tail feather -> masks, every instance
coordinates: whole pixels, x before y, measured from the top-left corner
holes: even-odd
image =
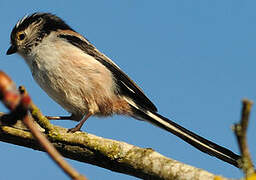
[[[147,110],[139,109],[136,106],[136,118],[142,119],[147,121],[161,128],[170,132],[179,137],[199,150],[224,161],[237,167],[238,167],[238,161],[241,157],[240,156],[225,148],[216,144],[216,143],[210,141],[190,131],[170,120],[166,118],[155,112],[152,112]]]

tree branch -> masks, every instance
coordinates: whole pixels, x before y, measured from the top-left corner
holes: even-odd
[[[183,164],[174,160],[167,158],[151,149],[147,148],[146,149],[137,147],[126,143],[108,139],[101,138],[94,135],[83,132],[67,133],[67,129],[53,125],[53,130],[50,131],[49,134],[45,134],[52,143],[63,156],[75,160],[92,164],[114,171],[127,174],[141,178],[146,179],[188,179],[208,180],[216,178],[216,176],[206,171]],[[43,151],[36,140],[32,136],[30,132],[25,128],[23,124],[18,122],[12,126],[7,125],[0,120],[0,141],[14,144],[38,150]],[[45,130],[41,128],[42,133]],[[4,113],[0,113],[1,117]]]
[[[14,83],[9,76],[4,73],[5,72],[0,71],[0,99],[3,103],[11,112],[2,117],[1,119],[5,120],[6,123],[12,124],[16,124],[18,119],[22,119],[23,124],[27,127],[33,136],[41,146],[48,154],[52,159],[68,176],[74,180],[87,180],[86,177],[79,173],[66,162],[61,155],[49,141],[42,133],[36,125],[30,115],[29,110],[33,104],[32,100],[23,87],[18,91]]]
[[[250,113],[253,102],[247,99],[244,99],[243,102],[243,106],[241,115],[241,119],[239,123],[235,124],[233,128],[236,136],[237,138],[238,144],[242,157],[240,164],[242,170],[244,171],[245,177],[249,177],[255,173],[254,167],[249,150],[247,140],[247,134],[246,136],[248,126]]]

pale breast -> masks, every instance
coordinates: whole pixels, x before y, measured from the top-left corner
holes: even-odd
[[[71,113],[81,117],[89,111],[95,114],[104,114],[104,112],[100,112],[102,104],[106,107],[113,108],[114,104],[113,102],[116,98],[115,91],[115,85],[112,74],[106,67],[89,55],[85,53],[78,48],[64,41],[57,40],[53,43],[49,43],[45,40],[35,48],[31,55],[25,58],[32,72],[34,78],[40,86],[40,87],[46,91],[48,95],[52,98],[64,108]],[[113,112],[112,108],[109,112]],[[51,41],[53,40],[49,39],[47,40]]]

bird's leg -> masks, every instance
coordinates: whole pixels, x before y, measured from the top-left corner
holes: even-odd
[[[73,132],[80,131],[81,128],[85,122],[92,114],[93,113],[88,112],[90,113],[86,114],[86,116],[84,116],[80,122],[79,121],[79,125],[78,123],[74,128],[69,129],[68,132],[75,133]]]

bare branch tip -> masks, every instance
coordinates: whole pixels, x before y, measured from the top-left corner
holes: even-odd
[[[244,105],[248,105],[252,106],[254,102],[251,100],[247,98],[244,98],[243,97],[242,102]]]

